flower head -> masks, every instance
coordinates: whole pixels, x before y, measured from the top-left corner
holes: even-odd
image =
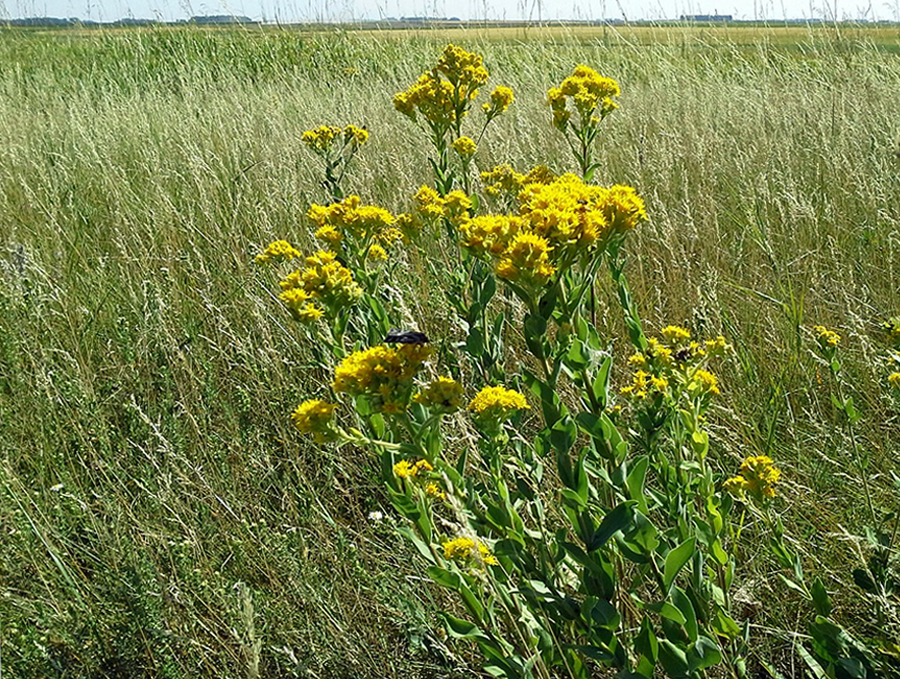
[[[889,375],[888,380],[889,384],[896,390],[900,390],[900,372],[895,372]]]
[[[353,397],[366,397],[376,411],[393,414],[405,411],[410,401],[413,379],[420,370],[430,351],[427,345],[405,344],[395,349],[383,345],[356,352],[345,358],[336,369],[332,387],[336,393],[347,393]]]
[[[816,333],[817,341],[821,347],[826,350],[832,350],[838,347],[842,337],[837,333],[828,329],[824,326],[820,325],[815,325],[812,330]]]
[[[255,261],[260,264],[267,263],[271,261],[288,261],[301,256],[301,253],[297,250],[288,242],[284,240],[279,240],[270,243],[264,251],[255,257]]]
[[[481,107],[490,120],[505,112],[514,101],[514,95],[511,88],[504,86],[497,86],[491,94],[491,99],[490,103],[486,103]]]
[[[467,409],[471,412],[477,428],[489,436],[498,436],[501,432],[502,424],[512,417],[516,412],[530,408],[524,396],[515,390],[509,390],[502,387],[484,387],[469,404]]]
[[[489,548],[484,544],[470,538],[464,537],[459,537],[442,543],[444,551],[444,557],[448,560],[455,561],[467,566],[499,565],[499,561],[492,555]]]
[[[435,410],[436,412],[449,413],[459,409],[463,394],[462,384],[449,377],[439,377],[430,383],[413,397],[413,401]]]
[[[578,115],[582,126],[595,125],[619,106],[614,100],[620,95],[620,88],[615,80],[602,76],[593,69],[584,65],[578,65],[570,76],[566,77],[559,86],[548,91],[548,102],[553,113],[553,125],[564,131],[571,117],[571,113],[567,107],[567,101],[571,100],[575,111]]]
[[[306,401],[296,408],[291,417],[293,422],[301,432],[313,434],[316,442],[321,443],[335,439],[337,434],[332,425],[333,415],[336,405],[317,399]]]
[[[741,495],[746,492],[758,501],[762,502],[775,497],[775,485],[779,480],[781,472],[774,464],[770,457],[762,455],[747,457],[742,463],[739,476],[728,479],[723,485],[724,491],[737,495]]]
[[[530,232],[520,232],[511,241],[508,247],[502,254],[495,270],[498,277],[516,283],[529,290],[535,290],[543,286],[552,276],[556,272],[556,268],[550,264],[549,254],[552,249],[549,244],[548,240]]]
[[[452,148],[463,158],[467,158],[473,156],[477,149],[476,143],[470,138],[466,136],[463,136],[458,138],[451,143]]]

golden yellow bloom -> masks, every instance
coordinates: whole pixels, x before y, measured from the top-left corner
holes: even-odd
[[[758,497],[771,498],[775,496],[774,486],[780,478],[781,471],[773,465],[773,461],[770,457],[764,455],[745,458],[741,466],[740,474],[745,480],[745,490]]]
[[[698,369],[693,373],[691,381],[688,386],[688,391],[693,394],[707,394],[719,395],[720,393],[716,376],[708,371],[702,369]]]
[[[442,543],[445,559],[456,561],[468,565],[498,565],[498,560],[491,553],[489,548],[485,545],[470,538],[461,537]]]
[[[900,390],[900,372],[895,372],[890,374],[888,378],[888,383],[896,389]]]
[[[723,490],[733,495],[741,496],[748,487],[747,481],[741,476],[737,476],[727,479],[723,484]]]
[[[429,482],[425,487],[425,493],[428,497],[439,500],[446,500],[446,495],[441,487],[438,483],[434,482]]]
[[[690,330],[674,325],[669,325],[661,330],[661,335],[671,344],[677,344],[689,340],[691,336]]]
[[[317,443],[322,443],[328,440],[332,440],[337,436],[332,424],[333,415],[336,405],[320,400],[308,400],[296,408],[291,417],[293,422],[301,432],[313,434]]]
[[[512,239],[521,231],[523,222],[521,218],[502,215],[480,215],[475,218],[463,221],[458,227],[462,246],[476,254],[482,256],[488,255],[495,256],[500,256],[506,251]]]
[[[475,154],[477,147],[475,142],[471,138],[464,136],[458,138],[451,143],[452,148],[462,157],[469,157]]]
[[[490,436],[495,436],[501,433],[501,425],[511,417],[516,411],[525,410],[530,408],[524,396],[514,390],[508,390],[502,387],[484,387],[469,404],[467,409],[473,414],[473,419],[479,430]]]
[[[372,261],[384,261],[388,259],[388,255],[385,249],[380,245],[376,243],[370,246],[367,254],[367,258]]]
[[[344,129],[344,134],[345,142],[357,145],[362,145],[368,140],[369,134],[368,130],[364,127],[360,128],[354,125],[347,125]]]
[[[362,245],[375,238],[384,246],[389,246],[401,238],[402,234],[394,226],[396,219],[388,210],[374,205],[362,205],[358,196],[352,195],[339,202],[325,206],[312,204],[306,216],[317,228],[316,237],[329,243],[329,245],[336,248],[341,245],[345,237],[349,236]]]
[[[430,187],[423,185],[414,196],[414,200],[416,204],[416,209],[418,213],[427,219],[436,219],[444,216],[444,203],[437,191]]]
[[[617,108],[614,98],[620,95],[619,84],[613,79],[601,76],[593,69],[584,65],[578,65],[572,74],[563,80],[559,87],[548,90],[548,102],[553,112],[553,124],[561,130],[565,130],[571,116],[566,105],[567,100],[571,99],[575,110],[579,116],[582,126],[595,125],[604,117]]]
[[[715,339],[706,341],[705,344],[706,350],[711,357],[719,357],[724,355],[732,349],[731,345],[727,343],[724,337],[720,335]]]
[[[503,253],[495,269],[496,275],[500,278],[514,282],[527,289],[534,290],[544,285],[552,276],[556,272],[556,268],[549,263],[549,254],[552,249],[546,239],[529,232],[520,232],[513,238],[508,247]]]
[[[448,413],[459,409],[464,391],[460,383],[449,377],[438,377],[413,397],[414,402],[418,403],[441,412]]]
[[[396,463],[393,468],[394,474],[400,478],[414,478],[424,473],[433,471],[433,467],[426,459],[421,459],[415,462],[407,460],[402,460]]]
[[[473,98],[477,93],[477,88],[485,84],[490,75],[483,65],[483,57],[476,53],[469,52],[460,47],[450,44],[445,47],[435,69],[445,76],[448,81],[459,88],[461,98]]]
[[[275,260],[285,261],[289,261],[294,258],[301,256],[301,253],[297,250],[288,242],[284,240],[280,240],[270,243],[264,251],[255,257],[256,262],[262,264]]]
[[[835,349],[840,343],[841,339],[840,335],[833,331],[829,330],[824,326],[816,325],[813,329],[817,336],[817,340],[822,347],[828,349]]]
[[[336,138],[342,135],[342,128],[333,126],[321,126],[312,130],[305,131],[302,136],[302,141],[314,151],[321,154],[329,151],[332,147]]]
[[[511,88],[504,86],[497,86],[491,94],[491,102],[483,105],[483,110],[490,120],[500,114],[504,113],[514,101],[514,95]]]
[[[647,358],[641,353],[635,353],[629,357],[627,361],[629,365],[635,366],[635,367],[643,370],[647,368],[648,364]]]
[[[410,399],[413,379],[429,355],[430,350],[426,345],[406,344],[394,349],[383,345],[356,352],[345,358],[336,369],[332,386],[336,393],[346,393],[354,397],[365,396],[376,411],[392,414],[404,411],[408,405]]]
[[[444,216],[448,218],[450,222],[457,225],[469,216],[469,212],[474,205],[470,197],[460,190],[454,190],[447,194],[442,200],[444,211]]]

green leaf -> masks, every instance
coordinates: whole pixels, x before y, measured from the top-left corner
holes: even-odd
[[[664,618],[670,620],[680,626],[685,625],[686,619],[680,610],[672,604],[667,601],[663,601],[650,604],[646,604],[644,608],[657,613]]]
[[[634,641],[634,647],[635,651],[648,660],[652,666],[657,662],[658,654],[658,641],[653,631],[651,622],[648,616],[645,615],[642,620],[640,631]],[[648,674],[644,676],[653,676]]]
[[[605,545],[613,535],[620,531],[627,529],[631,524],[634,518],[634,506],[638,503],[634,500],[630,500],[619,504],[609,512],[604,517],[594,534],[593,539],[588,547],[588,551],[594,551],[599,549]]]
[[[550,441],[555,450],[559,453],[566,454],[574,445],[577,439],[578,434],[578,430],[574,420],[569,416],[565,416],[553,425],[550,431]]]
[[[424,543],[421,539],[412,529],[407,526],[398,526],[396,529],[398,533],[402,535],[414,545],[419,553],[430,563],[434,563],[435,558],[428,545]]]
[[[701,635],[694,644],[689,657],[690,668],[692,672],[700,671],[722,662],[722,655],[718,645],[711,639]]]
[[[828,594],[820,578],[816,577],[813,583],[810,591],[812,596],[814,606],[818,615],[825,617],[829,616],[832,609],[832,605]]]
[[[537,315],[529,314],[524,318],[524,338],[528,349],[536,358],[541,359],[546,358],[546,353],[544,347],[544,341],[547,328],[547,320]]]
[[[637,506],[640,511],[645,514],[649,513],[647,502],[644,492],[644,485],[646,476],[649,466],[649,456],[641,456],[634,461],[626,478],[626,485],[631,499],[637,502]]]
[[[663,579],[666,590],[670,589],[678,574],[694,553],[696,538],[689,538],[668,553],[665,562]]]
[[[428,575],[438,584],[446,588],[456,591],[460,591],[463,586],[462,579],[460,575],[440,566],[432,566],[427,569]]]
[[[686,618],[683,624],[684,629],[691,641],[697,641],[699,632],[696,614],[693,604],[685,591],[676,586],[672,588],[672,602]]]
[[[460,639],[471,639],[484,638],[484,635],[476,624],[458,618],[446,612],[440,614],[444,621],[448,634],[452,637]]]
[[[466,350],[469,355],[475,358],[481,357],[484,352],[484,337],[482,331],[476,326],[472,326],[469,331],[466,343]]]
[[[689,676],[690,666],[684,650],[683,650],[667,639],[661,639],[659,642],[659,660],[668,675],[673,679],[682,679]]]

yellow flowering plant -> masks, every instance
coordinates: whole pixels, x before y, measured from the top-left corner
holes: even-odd
[[[590,181],[598,165],[593,162],[593,145],[599,133],[599,126],[605,118],[618,108],[616,100],[620,94],[619,84],[615,80],[600,75],[597,71],[586,65],[578,65],[571,74],[562,81],[559,86],[552,88],[548,91],[547,100],[552,112],[552,123],[564,136],[577,160],[582,175],[586,181]]]
[[[309,209],[308,219],[323,250],[307,259],[287,241],[276,241],[258,256],[261,262],[306,263],[281,284],[291,313],[308,328],[340,318],[336,331],[320,335],[334,362],[328,382],[317,386],[328,398],[305,401],[291,416],[296,427],[318,444],[376,450],[386,494],[401,520],[397,528],[417,552],[431,580],[457,594],[465,615],[442,613],[450,637],[475,643],[485,657],[484,670],[493,676],[514,679],[749,676],[750,626],[733,603],[746,513],[760,518],[745,528],[767,541],[788,585],[814,604],[819,618],[809,632],[823,648],[836,638],[827,594],[818,578],[810,584],[776,514],[786,482],[774,454],[749,454],[738,469],[723,460],[709,423],[729,382],[718,367],[732,352],[725,336],[696,337],[690,328],[668,324],[652,337],[646,333],[624,276],[627,236],[648,220],[645,204],[632,186],[594,186],[591,150],[600,123],[615,107],[618,84],[581,65],[550,94],[555,126],[570,140],[582,174],[556,174],[542,165],[522,174],[505,164],[485,172],[483,197],[471,193],[467,178],[482,135],[465,136],[461,125],[488,76],[480,56],[450,45],[433,68],[393,100],[398,110],[426,130],[439,156],[432,164],[436,187],[420,187],[407,214],[395,215],[352,194]],[[384,291],[384,272],[405,254],[414,259],[423,234],[442,233],[460,249],[441,277],[454,318],[431,344],[422,332],[397,332],[405,305]],[[621,377],[613,368],[619,348],[597,330],[592,296],[605,264],[622,310],[631,353]],[[840,379],[839,336],[816,327],[816,351]],[[513,92],[501,86],[483,107],[484,128],[511,105]],[[836,399],[851,426],[858,413],[840,391]],[[451,152],[464,170],[462,183],[451,163]]]
[[[324,125],[304,132],[301,139],[305,146],[320,158],[324,169],[323,186],[333,200],[338,201],[345,196],[341,185],[351,161],[361,146],[368,141],[369,133],[366,127],[351,125],[340,127]]]
[[[497,86],[490,96],[490,102],[483,105],[484,121],[474,141],[463,134],[463,121],[468,115],[480,90],[487,82],[489,74],[483,63],[483,56],[451,44],[444,49],[435,66],[425,73],[410,87],[394,96],[395,108],[422,129],[428,137],[437,155],[437,159],[429,159],[434,173],[435,184],[439,193],[444,196],[451,192],[459,179],[467,195],[471,193],[470,164],[477,146],[490,123],[509,108],[514,98],[512,90],[504,86]],[[455,171],[450,153],[452,147],[460,161],[462,172]]]

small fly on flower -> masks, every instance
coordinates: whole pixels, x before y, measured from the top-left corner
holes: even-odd
[[[424,333],[417,331],[401,330],[394,328],[388,332],[383,341],[386,344],[425,344],[430,341]]]

